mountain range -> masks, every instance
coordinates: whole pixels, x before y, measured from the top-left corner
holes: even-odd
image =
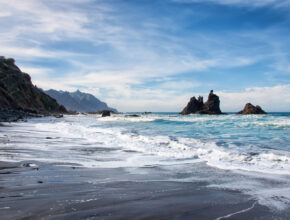
[[[57,100],[58,103],[64,106],[69,110],[80,112],[95,112],[103,110],[108,110],[117,112],[117,110],[108,106],[105,102],[100,101],[99,99],[92,95],[88,93],[84,93],[78,90],[74,92],[63,91],[59,91],[51,89],[43,92],[47,94]]]

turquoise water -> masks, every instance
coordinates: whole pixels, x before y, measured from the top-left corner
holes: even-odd
[[[290,174],[289,158],[290,144],[290,113],[273,113],[266,115],[236,115],[232,114],[212,116],[204,115],[196,115],[182,116],[175,113],[157,113],[159,114],[141,115],[135,118],[119,115],[109,118],[101,118],[102,124],[95,125],[96,127],[100,126],[104,128],[120,128],[123,135],[131,135],[132,141],[139,145],[134,150],[141,150],[163,155],[161,153],[177,158],[202,158],[209,164],[222,168],[243,169],[264,172]],[[206,150],[210,151],[204,156]],[[146,141],[141,139],[148,139]]]
[[[62,166],[72,165],[87,168],[110,168],[125,169],[139,174],[144,172],[144,167],[151,168],[143,175],[148,175],[156,169],[160,169],[164,176],[174,173],[183,173],[179,178],[169,181],[180,181],[184,182],[197,181],[205,181],[207,187],[220,188],[240,191],[251,196],[261,204],[276,209],[286,209],[290,207],[290,113],[271,113],[267,115],[237,115],[233,114],[221,115],[192,115],[184,116],[173,113],[155,113],[151,114],[138,114],[140,117],[131,117],[125,113],[103,118],[98,115],[86,115],[66,116],[60,119],[50,118],[43,118],[31,119],[26,122],[13,123],[0,127],[1,150],[0,161],[29,161],[36,164],[40,162],[50,163]],[[184,174],[188,169],[188,176]]]

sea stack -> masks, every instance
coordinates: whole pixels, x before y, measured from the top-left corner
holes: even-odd
[[[244,108],[244,109],[240,111],[237,113],[235,114],[268,114],[258,105],[255,106],[250,103],[247,103]]]
[[[208,96],[208,100],[204,103],[203,102],[203,97],[199,96],[197,100],[195,97],[192,97],[185,108],[179,113],[183,115],[194,114],[218,114],[222,114],[221,110],[220,109],[220,101],[218,96],[213,93],[213,90],[211,90]]]

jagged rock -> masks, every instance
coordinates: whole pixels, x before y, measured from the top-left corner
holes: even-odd
[[[255,106],[250,103],[247,103],[244,108],[244,109],[240,111],[237,113],[235,114],[268,114],[263,110],[262,109],[259,105],[257,105]]]
[[[106,117],[111,115],[111,112],[109,110],[105,110],[103,111],[102,112],[102,117]]]
[[[56,100],[47,95],[35,86],[32,84],[30,76],[27,74],[22,72],[15,64],[14,59],[10,58],[7,59],[1,55],[0,60],[0,111],[3,113],[0,113],[0,120],[7,121],[10,117],[17,119],[17,115],[21,116],[29,114],[45,113],[65,113],[67,112],[64,106],[59,105]]]
[[[146,112],[142,112],[142,114],[152,114],[152,112],[150,112],[144,111]]]
[[[219,106],[220,104],[219,97],[213,93],[213,90],[211,90],[208,96],[208,98],[207,102],[203,103],[203,97],[199,96],[197,100],[195,97],[192,97],[185,108],[179,113],[183,115],[192,114],[222,114],[222,113]]]
[[[86,115],[87,114],[101,114],[102,116],[103,113],[106,114],[106,112],[110,112],[110,114],[118,114],[120,113],[110,110],[103,110],[95,112],[91,112],[81,113]]]
[[[125,117],[141,117],[139,115],[135,114],[128,114],[130,115],[125,115]]]
[[[208,96],[208,99],[206,103],[204,104],[203,109],[200,113],[201,114],[222,114],[221,110],[220,109],[220,101],[218,96],[213,93],[213,90],[211,90]]]

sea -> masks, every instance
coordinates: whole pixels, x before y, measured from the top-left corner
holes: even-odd
[[[199,187],[204,190],[204,198],[207,198],[206,192],[234,192],[237,197],[246,196],[247,204],[230,212],[221,213],[207,219],[223,219],[236,217],[259,207],[264,207],[268,214],[257,219],[289,219],[290,199],[290,113],[270,113],[266,115],[238,115],[234,114],[214,115],[180,115],[176,113],[129,113],[127,114],[115,114],[109,117],[91,114],[66,115],[62,118],[45,117],[41,118],[32,118],[25,121],[12,123],[3,123],[0,127],[0,161],[10,163],[21,163],[33,167],[49,166],[78,169],[90,172],[90,177],[83,176],[71,177],[78,183],[78,178],[82,181],[92,184],[98,184],[113,181],[134,181],[139,183],[151,181],[160,183],[157,188],[162,191],[162,182],[170,182],[179,183],[179,189],[186,185],[190,188],[190,184],[199,183]],[[91,170],[107,172],[105,178],[100,178],[92,174]],[[232,204],[226,198],[218,200],[218,203]],[[14,205],[15,200],[10,201],[7,210]],[[126,175],[116,175],[120,171],[121,173],[126,171]],[[163,190],[172,189],[165,184]],[[188,192],[187,198],[196,194]],[[253,219],[260,212],[251,215]],[[19,175],[14,172],[14,179]],[[177,203],[183,199],[178,197]],[[13,217],[11,213],[6,217]],[[143,191],[141,186],[138,191]],[[28,213],[24,212],[22,217]]]

